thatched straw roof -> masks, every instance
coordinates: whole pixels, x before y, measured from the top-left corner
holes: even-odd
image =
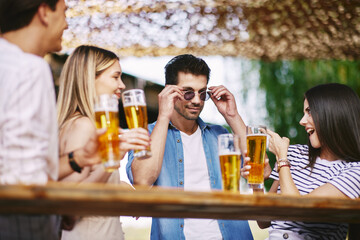
[[[169,1],[156,0],[67,0],[69,8],[67,12],[69,27],[64,36],[64,46],[66,50],[70,50],[80,44],[95,44],[115,51],[122,56],[146,56],[174,55],[190,52],[197,55],[208,55],[241,56],[252,59],[274,60],[287,59],[360,59],[360,1],[356,0],[337,1],[333,0],[199,0],[192,1],[176,0]]]

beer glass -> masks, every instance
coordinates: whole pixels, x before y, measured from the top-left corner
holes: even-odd
[[[228,133],[230,134],[222,134],[218,136],[218,150],[220,162],[222,177],[222,184],[223,190],[234,192],[239,192],[240,180],[240,167],[241,161],[240,154],[241,156],[240,147],[240,140],[239,136],[235,135]]]
[[[102,163],[106,171],[111,172],[120,167],[120,163],[121,157],[120,158],[119,139],[119,133],[118,126],[119,128],[118,107],[118,101],[115,95],[105,94],[96,97],[94,106],[95,112],[95,119],[97,128],[107,128],[106,133],[99,137],[100,146],[99,146]]]
[[[140,89],[132,89],[123,92],[122,97],[125,115],[127,123],[129,129],[142,127],[143,128],[148,129],[148,121],[147,110],[144,91]],[[134,150],[134,158],[139,159],[145,159],[151,157],[150,146],[145,150]]]
[[[267,143],[266,126],[247,126],[246,132],[247,146],[247,154],[250,159],[248,164],[252,167],[249,171],[248,182],[249,186],[253,189],[263,189],[264,181],[264,164],[266,152],[266,141]]]

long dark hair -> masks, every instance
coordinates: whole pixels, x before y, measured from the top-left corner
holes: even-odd
[[[312,169],[317,157],[320,156],[320,151],[325,149],[338,158],[350,162],[355,162],[360,161],[360,100],[358,95],[349,87],[345,85],[336,83],[317,85],[309,90],[305,93],[305,99],[307,99],[315,126],[316,131],[321,145],[321,149],[317,149],[313,148],[309,142],[309,165]]]

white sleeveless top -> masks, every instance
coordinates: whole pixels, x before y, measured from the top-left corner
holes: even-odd
[[[120,217],[113,217],[93,216],[89,216],[80,218],[71,231],[67,231],[63,230],[61,240],[121,240],[125,239],[123,230],[122,229],[122,225],[120,221]],[[108,179],[107,183],[114,184],[119,184],[120,180],[119,171],[114,171]]]

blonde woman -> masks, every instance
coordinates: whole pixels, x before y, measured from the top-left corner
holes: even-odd
[[[70,152],[83,146],[96,130],[95,126],[94,103],[95,96],[102,94],[115,94],[119,99],[125,86],[121,79],[122,72],[118,57],[113,52],[93,46],[80,46],[68,57],[61,74],[58,101],[58,117],[60,141],[60,154]],[[85,217],[77,220],[77,221],[72,231],[62,231],[62,239],[68,240],[71,239],[81,240],[98,239],[124,239],[124,236],[119,219],[119,217]],[[101,164],[90,167],[84,167],[79,174],[76,172],[61,179],[61,181],[81,182],[120,183],[119,172],[115,171],[112,173],[105,172]],[[120,147],[123,151],[123,155],[131,149],[144,149],[149,145],[150,141],[148,132],[144,129],[134,129],[127,132],[122,132]]]

